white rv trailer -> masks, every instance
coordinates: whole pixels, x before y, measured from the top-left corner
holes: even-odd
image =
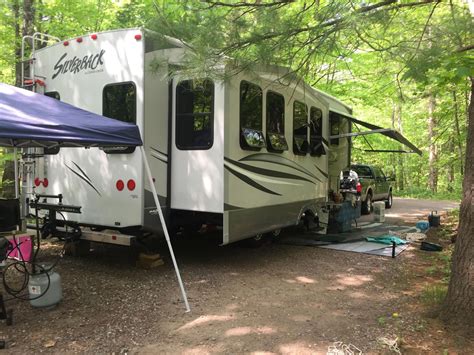
[[[324,218],[329,189],[338,190],[340,171],[350,164],[350,138],[329,139],[330,135],[350,133],[350,121],[342,118],[352,116],[348,106],[292,77],[286,69],[270,67],[235,75],[226,80],[202,78],[170,78],[168,74],[181,60],[188,47],[178,40],[154,36],[143,29],[125,29],[86,35],[51,45],[31,53],[35,76],[40,77],[44,85],[40,88],[44,94],[87,110],[112,118],[137,124],[141,131],[160,201],[170,227],[196,227],[206,224],[221,225],[223,230],[222,245],[297,224],[305,216]],[[38,193],[63,194],[65,202],[83,206],[81,215],[67,215],[68,220],[96,230],[111,229],[120,231],[126,235],[135,235],[142,230],[159,231],[160,227],[149,213],[154,207],[152,191],[144,178],[143,161],[138,151],[118,147],[113,149],[92,148],[84,150],[62,148],[57,152],[46,151],[44,163],[38,164],[34,174],[35,188]],[[102,241],[113,242],[102,236]]]

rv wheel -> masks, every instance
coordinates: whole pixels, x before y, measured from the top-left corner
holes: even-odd
[[[244,245],[248,247],[255,248],[259,247],[263,245],[265,241],[265,237],[264,234],[260,233],[258,234],[255,235],[255,236],[248,239],[244,240]]]
[[[274,230],[269,234],[273,237],[278,237],[281,233],[281,229],[277,229],[275,230]]]

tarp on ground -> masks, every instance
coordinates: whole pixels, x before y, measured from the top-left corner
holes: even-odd
[[[104,117],[49,97],[2,83],[0,83],[0,146],[7,147],[96,147],[119,146],[142,146],[139,128],[135,125]]]

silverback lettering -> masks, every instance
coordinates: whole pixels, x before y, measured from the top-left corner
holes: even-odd
[[[94,70],[100,65],[104,65],[103,56],[106,50],[101,50],[100,53],[96,54],[87,55],[82,58],[79,58],[75,56],[72,59],[64,60],[67,56],[67,53],[62,55],[54,66],[55,73],[53,74],[52,79],[54,79],[60,74],[64,74],[68,72],[75,74],[81,71],[86,70]]]

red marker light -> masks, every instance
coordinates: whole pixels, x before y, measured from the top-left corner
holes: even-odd
[[[127,188],[131,191],[132,191],[136,188],[136,184],[134,180],[133,179],[129,179],[131,180],[128,180],[127,184]]]
[[[98,36],[96,35],[98,34],[92,34],[91,37],[91,39],[96,40]]]
[[[40,187],[41,181],[37,176],[34,180],[34,184],[37,188],[39,185]]]
[[[80,43],[84,40],[82,38],[78,38],[75,40],[79,43]]]
[[[46,178],[45,177],[43,181],[43,185],[46,189],[48,187],[49,183],[48,179]]]
[[[133,37],[138,41],[142,39],[142,35],[140,34],[137,34]]]
[[[64,46],[68,46],[69,44],[69,42],[68,41],[64,41],[63,44]]]
[[[118,191],[122,191],[123,190],[125,186],[123,181],[122,180],[118,180],[116,183],[116,187]]]
[[[357,193],[361,193],[362,190],[362,186],[359,181],[356,186],[356,189]]]

